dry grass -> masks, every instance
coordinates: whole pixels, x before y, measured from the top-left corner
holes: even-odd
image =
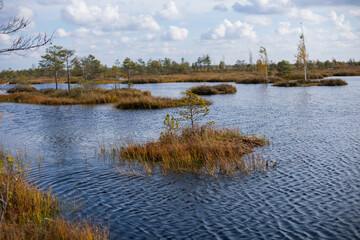
[[[235,86],[228,84],[220,84],[218,85],[210,86],[206,85],[202,85],[193,87],[190,89],[192,93],[199,95],[206,95],[225,94],[233,94],[237,92],[237,90]]]
[[[348,85],[346,84],[348,83],[341,79],[325,79],[318,81],[314,80],[308,81],[300,80],[302,81],[282,81],[274,83],[273,86],[282,87],[299,87],[318,86],[339,86]]]
[[[0,239],[107,239],[108,235],[104,228],[100,228],[97,226],[92,226],[86,221],[70,222],[59,217],[60,210],[59,206],[59,202],[50,191],[41,191],[35,186],[28,183],[25,177],[26,166],[23,165],[22,159],[14,158],[1,149],[0,152]]]
[[[153,97],[149,91],[142,91],[135,89],[128,89],[128,88],[113,90],[109,90],[98,88],[85,88],[79,87],[77,88],[73,88],[70,92],[66,90],[44,89],[38,91],[36,90],[32,92],[25,91],[19,91],[19,89],[12,94],[6,95],[0,95],[0,102],[10,102],[23,103],[47,105],[63,105],[86,104],[93,104],[116,103],[119,109],[153,109],[171,107],[176,107],[178,103],[178,100],[169,98]]]
[[[203,173],[213,175],[220,174],[233,174],[237,172],[246,173],[253,171],[265,171],[270,167],[269,162],[258,158],[244,158],[243,155],[253,152],[253,148],[267,145],[268,141],[263,138],[243,136],[238,129],[215,129],[209,126],[205,127],[197,127],[193,130],[187,129],[183,130],[181,134],[173,134],[167,133],[163,134],[158,141],[151,141],[145,144],[134,144],[128,143],[126,146],[116,150],[119,157],[120,161],[130,161],[135,164],[139,164],[145,168],[146,172],[151,173],[151,169],[158,165],[165,174],[169,170],[173,171]]]

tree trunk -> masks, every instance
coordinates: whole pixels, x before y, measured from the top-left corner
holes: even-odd
[[[306,68],[306,63],[304,63],[304,73],[305,81],[307,81],[307,75],[306,70],[307,66]]]
[[[58,71],[55,71],[55,78],[56,86],[56,90],[58,90]]]
[[[70,91],[70,73],[69,69],[67,69],[67,73],[68,83],[68,91]]]
[[[131,86],[130,79],[130,73],[129,70],[127,76],[128,74],[128,88],[132,87]]]

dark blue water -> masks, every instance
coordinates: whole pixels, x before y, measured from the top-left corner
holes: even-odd
[[[154,238],[175,239],[360,239],[360,77],[346,77],[349,85],[340,87],[279,88],[261,85],[236,85],[238,92],[234,95],[223,95],[207,97],[214,103],[210,108],[211,112],[204,121],[215,120],[217,126],[238,127],[244,133],[266,135],[273,144],[258,150],[265,158],[278,163],[278,167],[266,173],[256,173],[246,176],[212,178],[214,177],[188,174],[170,174],[166,176],[156,173],[150,178],[142,175],[119,173],[109,161],[102,161],[95,157],[94,150],[101,144],[117,144],[128,140],[143,141],[157,138],[163,127],[163,119],[167,113],[175,114],[175,109],[136,111],[119,111],[110,105],[88,106],[45,106],[5,103],[0,103],[0,142],[9,149],[24,149],[33,154],[37,152],[46,159],[38,166],[34,158],[30,178],[43,188],[52,188],[53,192],[63,200],[75,200],[82,208],[75,212],[76,216],[90,216],[110,225],[111,238],[150,239]],[[182,91],[194,85],[194,83],[137,84],[135,88],[148,89],[155,95],[179,97]],[[109,88],[113,85],[103,85]]]

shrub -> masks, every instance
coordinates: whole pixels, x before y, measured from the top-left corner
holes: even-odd
[[[16,86],[7,90],[7,93],[26,92],[36,92],[37,90],[36,88],[30,85],[18,85],[20,86]]]

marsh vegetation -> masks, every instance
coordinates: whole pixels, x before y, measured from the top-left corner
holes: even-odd
[[[27,171],[30,170],[28,165],[24,163],[24,159],[21,154],[11,155],[3,149],[0,149],[0,239],[95,239],[108,239],[108,233],[105,228],[90,224],[90,222],[80,220],[71,222],[63,218],[60,206],[60,201],[54,196],[50,190],[44,191],[29,183],[26,178]]]
[[[237,87],[229,84],[218,84],[220,85],[215,85],[211,86],[207,85],[201,85],[193,87],[190,89],[194,94],[201,95],[207,95],[226,94],[233,94],[237,92],[236,88]]]

